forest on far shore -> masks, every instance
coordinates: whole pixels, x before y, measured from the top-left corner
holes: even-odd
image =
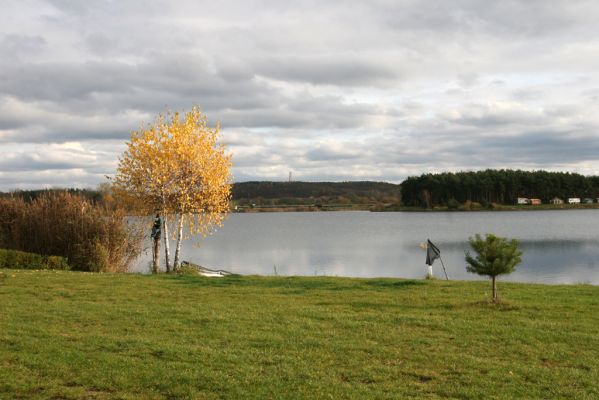
[[[585,198],[599,198],[599,176],[586,176],[576,173],[562,172],[508,170],[496,170],[488,169],[484,171],[430,174],[409,177],[401,183],[402,206],[432,207],[454,203],[476,202],[485,205],[494,203],[499,204],[515,204],[518,197],[533,198],[541,199],[544,204],[556,197],[565,200],[572,197]]]
[[[516,204],[518,197],[537,198],[546,203],[555,197],[565,200],[572,197],[595,199],[599,197],[599,176],[586,176],[576,173],[562,172],[508,170],[488,170],[483,171],[449,172],[408,177],[401,184],[367,181],[349,181],[345,182],[257,181],[234,183],[232,187],[233,206],[243,207],[268,207],[354,205],[375,209],[397,209],[401,206],[429,208],[474,202],[479,203],[484,207],[491,204],[510,205]],[[49,191],[66,191],[100,203],[107,199],[110,193],[109,185],[104,184],[95,189],[49,189],[14,191],[7,193],[0,193],[0,197],[15,196],[23,197],[27,201],[34,199]]]

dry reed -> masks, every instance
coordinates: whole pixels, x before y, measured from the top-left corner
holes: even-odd
[[[82,197],[64,192],[50,192],[28,202],[18,197],[0,199],[0,247],[48,255],[65,256],[73,270],[104,272],[126,272],[130,264],[140,254],[143,237],[141,227],[127,220],[124,210],[110,208]]]

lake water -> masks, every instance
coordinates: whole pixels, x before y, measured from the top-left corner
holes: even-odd
[[[523,253],[522,262],[511,275],[500,278],[512,281],[550,283],[582,283],[599,284],[599,210],[566,210],[560,211],[500,212],[406,212],[384,213],[360,212],[272,213],[231,214],[216,234],[197,242],[191,240],[184,243],[181,258],[209,268],[224,269],[238,274],[283,275],[326,275],[330,276],[422,278],[426,275],[425,252],[419,245],[430,238],[439,248],[450,279],[468,280],[487,279],[467,272],[465,268],[464,254],[469,248],[467,240],[476,233],[490,233],[520,240]],[[145,272],[151,256],[148,249],[137,264],[136,271]],[[438,259],[433,266],[435,276],[444,277],[441,265]]]

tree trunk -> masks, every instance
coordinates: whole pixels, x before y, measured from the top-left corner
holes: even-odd
[[[153,252],[152,269],[152,273],[156,274],[157,273],[159,272],[159,256],[160,238],[154,238],[153,241]]]
[[[166,272],[170,272],[170,258],[169,241],[168,226],[167,217],[166,213],[164,213],[163,218],[163,230],[164,236],[165,250],[165,254]]]
[[[175,254],[174,258],[173,271],[177,271],[179,269],[180,257],[180,252],[183,233],[183,226],[184,214],[181,214],[179,218],[177,237],[176,247]]]
[[[493,302],[496,303],[497,301],[497,293],[496,282],[496,278],[494,275],[492,278],[492,294]]]

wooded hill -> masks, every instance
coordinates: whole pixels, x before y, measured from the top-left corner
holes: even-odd
[[[493,170],[489,169],[484,171],[430,174],[426,174],[416,177],[409,177],[401,183],[402,193],[402,206],[408,206],[431,207],[441,205],[447,205],[452,202],[463,203],[469,201],[485,204],[495,203],[502,204],[515,204],[518,197],[539,198],[545,203],[555,197],[566,199],[573,197],[586,198],[594,198],[599,197],[599,176],[585,176],[575,173],[511,170]]]
[[[339,204],[370,204],[374,205],[391,204],[399,204],[401,199],[400,185],[383,182],[362,181],[350,182],[288,182],[254,181],[237,183],[233,184],[233,199],[237,205],[243,206],[256,205],[316,205]]]
[[[234,204],[241,206],[254,206],[325,205],[336,204],[345,205],[349,204],[366,205],[399,204],[401,198],[399,185],[390,183],[365,181],[361,182],[287,182],[256,181],[236,183],[232,185],[232,193]],[[108,189],[105,187],[103,191],[87,189],[56,189],[17,191],[9,193],[0,193],[0,197],[14,195],[22,197],[27,201],[37,198],[42,194],[51,191],[67,191],[72,194],[78,194],[90,200],[102,201]]]

